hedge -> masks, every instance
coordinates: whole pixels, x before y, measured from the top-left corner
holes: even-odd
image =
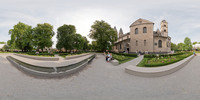
[[[132,57],[138,57],[138,55],[136,54],[131,54],[119,53],[111,52],[111,53],[119,55],[127,56]]]

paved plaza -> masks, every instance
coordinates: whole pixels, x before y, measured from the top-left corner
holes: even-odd
[[[7,61],[6,56],[11,54],[0,54],[0,100],[200,100],[200,56],[195,57],[184,67],[178,71],[172,74],[166,76],[150,78],[136,76],[127,74],[124,70],[127,66],[136,62],[133,60],[129,62],[122,64],[118,66],[114,66],[110,63],[106,62],[104,57],[102,54],[98,54],[96,58],[85,69],[80,72],[69,77],[64,78],[60,79],[40,79],[28,76],[23,73],[17,69]]]

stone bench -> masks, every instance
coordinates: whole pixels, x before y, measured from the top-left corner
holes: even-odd
[[[111,60],[111,63],[115,66],[119,65],[119,61],[114,59],[115,60]]]

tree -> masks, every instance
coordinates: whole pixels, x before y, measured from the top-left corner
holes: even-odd
[[[108,49],[111,50],[114,43],[117,39],[117,32],[112,28],[111,27],[109,24],[104,21],[95,21],[93,25],[92,24],[90,32],[89,37],[95,40],[96,40],[98,48],[101,51],[103,51]]]
[[[84,45],[85,40],[84,39],[80,34],[74,34],[73,39],[73,49],[80,50],[82,50]]]
[[[190,38],[186,37],[184,40],[184,49],[187,50],[192,50],[192,43]]]
[[[177,48],[177,50],[179,50],[183,51],[184,49],[184,43],[178,43]]]
[[[92,50],[97,51],[98,50],[97,43],[96,41],[92,41]]]
[[[198,42],[194,42],[192,43],[193,45],[198,44]]]
[[[0,42],[0,44],[5,44],[5,42]]]
[[[89,43],[88,45],[89,42],[85,36],[83,36],[84,41],[83,46],[83,50],[85,51],[89,49]]]
[[[9,35],[11,35],[11,40],[9,42],[9,46],[11,46],[11,49],[18,48],[16,49],[21,49],[22,51],[26,50],[30,50],[32,47],[32,42],[31,44],[32,38],[32,27],[23,23],[19,22],[16,26],[15,24],[12,30],[11,28],[9,31]]]
[[[52,38],[54,35],[55,34],[53,30],[53,26],[47,23],[43,23],[45,24],[37,24],[37,25],[33,30],[33,42],[36,49],[37,47],[37,50],[42,49],[43,51],[43,48],[47,47],[51,47],[53,43]]]
[[[176,52],[177,48],[177,45],[175,43],[171,43],[171,50],[175,50]]]
[[[56,48],[60,49],[64,48],[66,50],[72,50],[73,48],[74,34],[76,34],[76,30],[74,25],[68,25],[64,24],[64,25],[59,27],[57,30],[57,41],[58,39],[56,46]]]

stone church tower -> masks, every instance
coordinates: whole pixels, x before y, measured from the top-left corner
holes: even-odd
[[[161,33],[161,35],[167,37],[168,37],[168,22],[165,20],[164,19],[161,23],[161,29],[160,27]]]

